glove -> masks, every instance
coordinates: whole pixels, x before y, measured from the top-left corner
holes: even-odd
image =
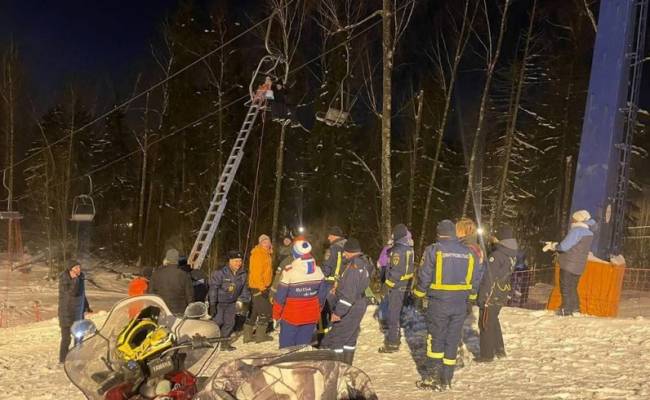
[[[544,252],[552,251],[556,251],[556,248],[558,244],[558,242],[549,242],[551,241],[547,242],[546,243],[542,250]]]
[[[216,304],[214,303],[210,303],[209,307],[209,311],[208,312],[210,316],[210,317],[214,318],[216,315]]]
[[[415,297],[415,305],[417,309],[424,313],[427,309],[428,305],[428,299],[425,297]]]
[[[388,296],[391,289],[388,285],[384,284],[381,289],[381,297],[383,298]]]

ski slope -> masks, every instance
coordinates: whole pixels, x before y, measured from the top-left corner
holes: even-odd
[[[650,399],[650,378],[648,374],[650,362],[650,322],[642,317],[623,319],[606,319],[582,316],[569,318],[559,318],[545,311],[532,311],[507,308],[502,311],[502,321],[508,358],[488,364],[471,363],[457,372],[453,390],[443,394],[434,394],[416,389],[414,383],[419,377],[416,364],[424,357],[424,323],[415,310],[410,310],[406,315],[410,320],[405,333],[409,345],[403,345],[399,353],[389,355],[376,353],[383,340],[373,316],[374,307],[370,307],[364,320],[355,363],[369,374],[380,399],[468,399]],[[68,382],[62,369],[57,364],[59,333],[57,319],[44,321],[1,330],[0,357],[0,399],[25,399],[34,400],[57,399],[83,399],[82,395]],[[218,355],[216,363],[251,353],[275,349],[277,342],[260,344],[243,345],[236,342],[237,351]],[[477,337],[471,333],[472,327],[469,323],[466,332],[470,349],[476,349]],[[101,312],[92,317],[99,323],[105,316],[106,312]]]

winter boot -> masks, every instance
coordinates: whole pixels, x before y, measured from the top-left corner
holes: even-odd
[[[426,390],[430,390],[437,391],[441,390],[441,382],[437,371],[433,373],[423,377],[423,379],[416,381],[416,385],[419,389]]]
[[[230,341],[225,341],[220,343],[220,350],[223,351],[233,351],[237,349],[235,347],[231,345]]]
[[[385,342],[383,346],[378,349],[379,354],[380,353],[394,353],[399,351],[400,344],[399,343],[395,344],[390,344],[392,343]]]
[[[253,335],[254,325],[249,324],[245,323],[243,327],[242,334],[242,339],[243,343],[248,343],[253,341]]]
[[[353,350],[344,350],[343,355],[343,362],[349,365],[352,365],[353,363],[354,355],[355,351]]]
[[[486,363],[493,362],[495,358],[491,357],[480,356],[473,359],[475,360],[472,361],[479,363]]]
[[[254,335],[254,339],[255,343],[260,343],[274,340],[269,334],[268,336],[266,332],[267,326],[267,321],[265,320],[260,320],[256,326]]]

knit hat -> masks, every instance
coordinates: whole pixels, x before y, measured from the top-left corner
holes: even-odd
[[[354,238],[349,238],[346,242],[343,248],[344,252],[353,253],[361,252],[361,248],[360,244],[358,240]]]
[[[166,253],[165,257],[163,261],[163,265],[178,265],[179,259],[179,252],[175,249],[168,249]]]
[[[230,250],[228,253],[228,258],[229,260],[238,259],[243,259],[243,257],[241,251],[237,250]]]
[[[79,261],[75,260],[71,260],[68,265],[68,266],[67,270],[69,271],[76,266],[81,266],[81,263]]]
[[[342,230],[339,226],[333,226],[328,229],[328,235],[338,236],[339,237],[343,237],[344,235],[344,234]]]
[[[496,233],[496,238],[500,241],[510,239],[514,239],[513,229],[509,226],[505,225],[499,228]]]
[[[586,210],[578,210],[572,214],[572,219],[577,222],[586,222],[591,219],[591,217],[590,213]]]
[[[312,247],[310,243],[306,240],[296,240],[292,248],[292,253],[295,258],[299,258],[303,256],[311,253],[312,249]]]
[[[408,231],[407,227],[403,224],[398,224],[393,228],[392,237],[394,241],[397,241],[407,236],[408,232]]]
[[[437,230],[437,234],[438,236],[449,237],[456,237],[455,224],[450,220],[446,219],[439,222],[436,229]]]
[[[266,240],[270,241],[271,240],[269,236],[265,234],[261,234],[258,239],[258,243],[261,243]]]

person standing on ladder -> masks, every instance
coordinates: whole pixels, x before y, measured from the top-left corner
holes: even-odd
[[[344,234],[341,228],[337,226],[333,226],[329,228],[327,237],[330,247],[326,250],[321,268],[325,277],[327,292],[333,292],[337,280],[341,273],[341,269],[344,262],[343,255],[343,251],[346,241]],[[330,301],[330,295],[324,304],[318,329],[318,342],[320,343],[325,335],[330,330],[330,320],[332,305]]]
[[[273,272],[272,267],[272,244],[269,236],[264,234],[258,238],[258,245],[252,249],[249,266],[248,283],[252,296],[252,309],[251,314],[243,329],[243,342],[247,343],[254,340],[257,343],[274,340],[265,333],[272,314],[272,308],[269,299],[270,287],[272,283]]]

